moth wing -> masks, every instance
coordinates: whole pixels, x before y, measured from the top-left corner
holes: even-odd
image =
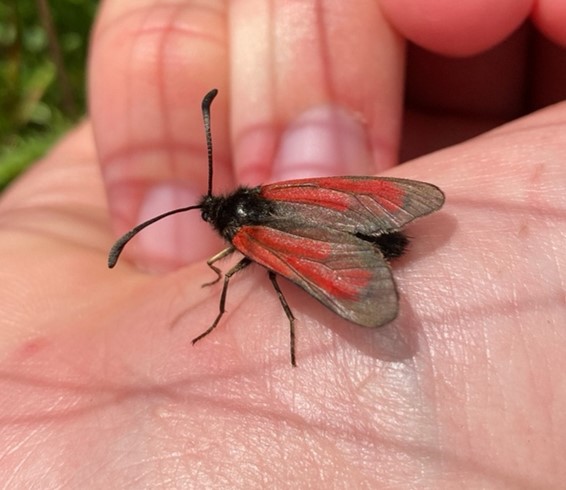
[[[360,325],[368,327],[378,327],[394,319],[398,312],[398,295],[389,266],[378,249],[368,242],[351,235],[324,227],[301,227],[284,231],[266,226],[242,226],[233,238],[232,243],[241,253],[270,270],[294,282],[341,317]]]
[[[431,213],[441,208],[445,199],[443,192],[432,184],[407,179],[366,177],[329,177],[327,178],[303,179],[265,185],[261,187],[261,196],[277,203],[277,218],[286,219],[292,216],[295,221],[301,220],[306,225],[330,226],[338,230],[369,236],[375,236],[396,231],[415,219]]]

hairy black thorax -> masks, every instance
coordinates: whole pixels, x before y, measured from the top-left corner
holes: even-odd
[[[200,202],[202,218],[213,226],[226,240],[230,242],[240,227],[246,225],[265,225],[272,214],[274,210],[275,203],[260,196],[260,187],[240,187],[230,194],[223,196],[205,195]]]

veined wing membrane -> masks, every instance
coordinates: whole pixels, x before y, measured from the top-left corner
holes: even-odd
[[[375,327],[385,324],[396,317],[398,309],[398,297],[389,266],[378,249],[370,243],[349,234],[322,227],[305,227],[284,231],[274,228],[262,226],[242,226],[231,242],[242,253],[254,261],[297,284],[340,316],[357,324],[368,327]]]

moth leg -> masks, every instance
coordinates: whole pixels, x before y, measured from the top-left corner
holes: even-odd
[[[205,283],[200,287],[210,286],[217,283],[221,279],[222,275],[222,270],[212,264],[222,259],[234,252],[234,247],[228,247],[214,256],[207,260],[207,265],[216,273],[217,277],[210,282]]]
[[[292,366],[296,367],[295,344],[295,330],[294,328],[295,318],[280,288],[277,282],[276,275],[274,272],[270,271],[268,273],[271,282],[278,296],[280,302],[284,310],[289,321],[290,327],[290,348],[291,362]]]
[[[231,277],[238,272],[248,266],[251,262],[251,260],[245,257],[232,268],[224,274],[224,283],[220,298],[219,309],[219,313],[210,327],[204,332],[192,340],[193,345],[200,340],[212,332],[216,327],[221,318],[225,312],[225,304],[229,282]],[[221,258],[229,253],[225,251],[231,249],[226,249],[216,256]]]

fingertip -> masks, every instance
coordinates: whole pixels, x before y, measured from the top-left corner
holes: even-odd
[[[554,42],[566,48],[566,2],[563,0],[544,0],[535,3],[533,14],[533,20],[540,30]]]
[[[439,54],[450,56],[468,56],[480,53],[494,46],[506,38],[523,23],[528,16],[532,7],[532,0],[500,0],[496,2],[489,0],[461,0],[457,2],[450,0],[382,0],[381,5],[386,16],[396,29],[406,38],[421,47]]]

